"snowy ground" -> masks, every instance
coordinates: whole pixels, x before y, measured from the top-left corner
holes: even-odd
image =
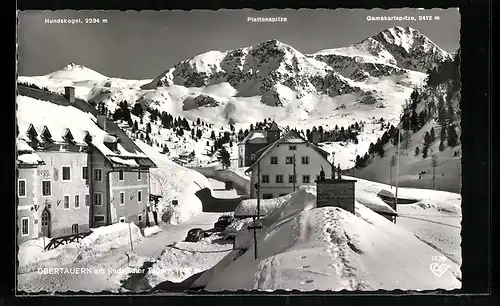
[[[36,271],[18,275],[18,290],[29,292],[37,292],[41,291],[54,292],[76,291],[99,292],[108,290],[115,292],[119,290],[122,285],[120,281],[128,277],[128,273],[142,266],[144,262],[156,260],[167,247],[166,246],[176,242],[184,240],[189,229],[198,227],[207,229],[211,228],[221,214],[217,213],[202,213],[192,217],[187,223],[179,225],[160,224],[161,231],[152,236],[143,238],[138,242],[133,244],[133,251],[128,243],[118,248],[110,250],[97,257],[89,257],[78,261],[74,256],[72,261],[65,264],[57,264],[46,268],[90,268],[93,272],[86,274],[81,273],[69,274],[43,274]],[[95,273],[94,269],[104,269],[104,273]],[[132,259],[130,262],[126,254]]]
[[[247,289],[269,290],[280,289],[321,290],[370,290],[385,289],[420,290],[444,288],[449,289],[460,288],[460,275],[459,266],[451,261],[446,261],[447,269],[441,276],[435,276],[429,268],[435,257],[442,257],[441,253],[418,239],[414,235],[397,224],[392,223],[359,203],[356,206],[356,216],[341,209],[329,207],[315,209],[315,188],[302,189],[294,195],[287,204],[283,205],[270,215],[262,220],[263,230],[259,237],[259,260],[253,258],[253,248],[245,227],[237,233],[236,239],[242,245],[247,243],[250,250],[217,273],[211,272],[213,277],[208,283],[206,290],[211,291]]]

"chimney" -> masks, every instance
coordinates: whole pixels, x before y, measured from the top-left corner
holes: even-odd
[[[74,103],[75,101],[75,89],[76,88],[67,86],[66,88],[65,86],[65,93],[64,95],[70,103]]]
[[[106,131],[106,116],[104,115],[97,115],[97,124],[102,130]]]

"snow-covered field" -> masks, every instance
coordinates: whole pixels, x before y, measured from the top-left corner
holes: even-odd
[[[51,239],[44,237],[28,241],[19,245],[18,260],[19,260],[18,273],[26,273],[36,271],[40,268],[51,267],[63,265],[88,259],[98,257],[111,250],[123,247],[129,245],[131,236],[133,242],[141,241],[142,237],[140,230],[135,224],[121,223],[109,226],[93,229],[91,234],[80,241],[60,246],[54,249],[44,251],[44,246],[48,245]]]
[[[314,290],[371,290],[384,289],[421,290],[442,288],[447,289],[460,288],[460,270],[458,265],[449,260],[445,262],[449,266],[446,272],[439,277],[432,273],[430,266],[433,262],[433,256],[443,256],[440,252],[419,240],[413,233],[375,213],[363,205],[356,203],[356,214],[353,215],[339,208],[315,208],[315,187],[297,191],[290,201],[261,221],[263,228],[258,240],[259,250],[259,259],[255,261],[252,243],[245,227],[237,233],[236,242],[242,246],[246,244],[249,250],[220,272],[215,273],[205,289],[209,291],[252,289],[264,290],[285,289]],[[410,196],[411,190],[405,195]]]
[[[153,264],[145,275],[145,279],[149,286],[153,287],[164,281],[169,281],[179,283],[193,275],[211,268],[215,265],[230,252],[232,251],[232,242],[225,240],[221,240],[221,236],[213,235],[196,243],[190,242],[178,242],[166,247],[162,254]]]

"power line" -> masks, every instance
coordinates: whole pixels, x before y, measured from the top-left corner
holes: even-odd
[[[429,222],[432,223],[438,224],[455,228],[460,229],[461,229],[461,227],[448,224],[435,221],[431,220],[424,219],[420,218],[411,217],[403,215],[398,215],[398,217],[402,217],[412,219],[423,221]]]

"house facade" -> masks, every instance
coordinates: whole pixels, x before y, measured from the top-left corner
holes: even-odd
[[[279,128],[275,122],[272,122],[270,126],[267,130],[256,130],[250,131],[248,135],[238,144],[238,167],[248,167],[252,165],[256,158],[255,153],[260,150],[264,148],[270,144],[276,141],[280,138],[281,132]]]
[[[266,147],[256,152],[257,156],[256,160],[246,172],[251,172],[251,185],[250,198],[257,198],[257,192],[264,199],[282,196],[293,192],[304,185],[314,185],[320,174],[322,169],[327,177],[332,175],[332,165],[327,159],[328,153],[311,143],[295,132],[289,132],[276,141],[270,144]],[[254,187],[258,183],[259,189]],[[260,175],[257,174],[260,169]]]
[[[23,95],[18,96],[18,191],[18,242],[43,236],[51,238],[63,236],[119,222],[134,222],[140,227],[144,227],[149,191],[149,168],[156,166],[123,131],[114,122],[99,114],[84,101],[72,97],[74,91],[70,88],[66,90],[67,97],[45,92],[38,93],[34,90],[19,92]],[[45,116],[38,116],[28,111],[32,109],[41,112],[60,114],[57,121]],[[34,155],[39,159],[36,163]]]

